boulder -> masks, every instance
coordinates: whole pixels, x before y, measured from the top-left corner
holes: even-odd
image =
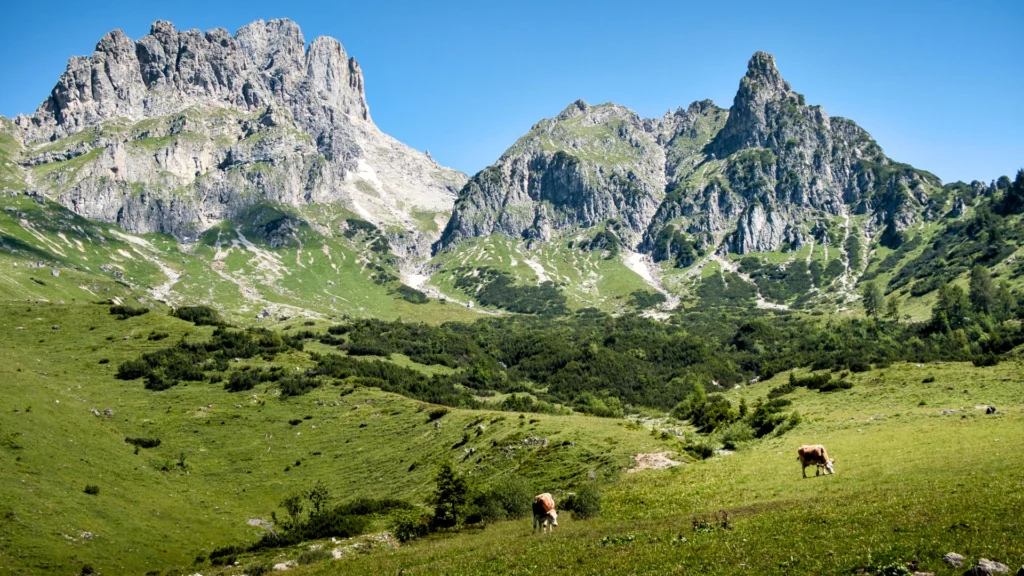
[[[998,574],[1008,574],[1010,570],[1006,565],[998,562],[982,558],[972,567],[964,573],[964,576],[992,576]]]
[[[943,561],[950,565],[954,567],[959,567],[963,566],[965,559],[961,554],[951,552],[943,556]]]

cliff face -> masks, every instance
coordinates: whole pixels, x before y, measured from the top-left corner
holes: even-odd
[[[436,248],[445,250],[464,238],[495,233],[545,241],[556,231],[577,231],[608,224],[623,243],[664,260],[695,249],[718,249],[741,253],[776,250],[785,245],[796,247],[814,237],[827,242],[827,219],[854,213],[872,215],[869,232],[888,226],[899,232],[923,216],[928,188],[942,185],[933,175],[890,161],[867,133],[849,120],[829,117],[820,106],[809,106],[779,74],[772,55],[759,52],[751,58],[731,109],[722,110],[709,101],[698,102],[658,119],[643,119],[630,110],[613,104],[591,107],[579,101],[554,118],[540,122],[493,165],[473,177],[460,193],[450,222]]]
[[[258,201],[290,203],[338,202],[370,221],[414,231],[413,249],[424,249],[437,235],[418,223],[433,218],[441,224],[466,176],[437,165],[433,160],[380,132],[370,118],[360,66],[335,39],[320,37],[307,46],[298,26],[289,20],[249,23],[233,36],[223,29],[178,32],[170,22],[156,22],[148,35],[134,42],[118,29],[101,38],[92,56],[72,58],[50,95],[32,116],[20,116],[14,121],[27,150],[20,163],[28,169],[28,182],[84,216],[114,222],[133,232],[161,231],[187,236]]]

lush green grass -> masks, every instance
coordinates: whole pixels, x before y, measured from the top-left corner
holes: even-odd
[[[1024,467],[1024,433],[1019,366],[1008,364],[982,370],[959,364],[903,366],[851,376],[856,385],[849,391],[829,394],[801,391],[791,396],[808,420],[786,436],[750,445],[730,455],[671,469],[627,475],[606,488],[604,513],[599,519],[575,521],[563,514],[555,535],[531,536],[528,521],[506,522],[457,536],[440,536],[398,548],[380,547],[375,552],[296,572],[300,574],[330,573],[343,567],[346,573],[466,574],[583,573],[665,574],[679,572],[707,574],[846,574],[898,560],[918,560],[922,569],[940,574],[960,574],[940,561],[943,554],[954,550],[975,561],[979,557],[999,559],[1015,568],[1024,562]],[[794,455],[797,445],[823,442],[836,460],[837,475],[803,479]],[[694,531],[693,520],[709,519],[722,509],[728,513],[731,530]],[[754,398],[783,380],[783,376],[732,394]],[[984,402],[999,406],[1000,415],[985,416],[973,406]],[[940,415],[939,409],[960,409],[955,415]],[[923,384],[925,376],[934,376],[936,382]]]
[[[423,502],[438,462],[449,458],[482,483],[514,471],[543,486],[569,487],[593,470],[602,478],[613,477],[629,463],[631,453],[671,449],[671,444],[623,421],[575,416],[530,415],[521,419],[511,413],[452,409],[437,428],[428,423],[423,403],[363,387],[343,396],[346,387],[327,386],[284,401],[266,384],[244,393],[227,393],[221,384],[188,383],[160,393],[143,389],[142,382],[114,380],[118,363],[180,339],[205,340],[209,331],[155,312],[119,321],[102,305],[0,304],[0,320],[6,328],[0,336],[0,380],[6,388],[0,399],[0,543],[0,573],[74,573],[86,562],[105,573],[141,573],[149,569],[189,565],[196,555],[220,546],[254,541],[262,531],[245,523],[248,518],[267,518],[283,497],[324,479],[339,499],[358,496],[401,497]],[[549,438],[549,447],[522,446],[508,459],[503,448],[527,436]],[[480,418],[486,429],[464,446],[454,447],[462,438],[465,426]],[[128,436],[161,439],[160,447],[139,450],[123,441]],[[302,367],[312,364],[305,352],[279,357],[275,362]],[[101,487],[98,496],[83,493],[86,483]],[[164,341],[147,340],[153,331],[168,333]],[[92,410],[113,409],[113,417],[93,416]],[[476,449],[473,459],[466,458],[465,448]],[[288,421],[312,416],[293,427]],[[176,465],[184,453],[186,469]]]

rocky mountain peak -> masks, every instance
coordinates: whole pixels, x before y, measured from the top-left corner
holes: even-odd
[[[49,96],[31,117],[22,116],[16,121],[30,140],[55,140],[115,117],[132,119],[171,114],[199,104],[253,111],[271,103],[291,109],[297,119],[331,120],[338,112],[355,120],[370,121],[361,70],[336,39],[325,37],[315,39],[307,50],[301,30],[293,21],[283,19],[253,22],[239,29],[233,37],[225,29],[177,31],[171,22],[156,21],[147,35],[134,42],[119,29],[106,34],[97,44],[92,56],[71,58],[66,69]]]
[[[289,19],[247,23],[233,35],[223,28],[181,31],[168,21],[154,21],[148,34],[134,41],[118,29],[103,36],[90,56],[72,58],[51,92],[32,116],[19,115],[14,124],[27,148],[22,167],[50,166],[28,180],[34,188],[85,217],[115,223],[132,232],[168,232],[187,239],[221,220],[239,217],[257,202],[299,206],[310,203],[337,203],[366,220],[403,232],[393,243],[397,255],[422,254],[437,235],[438,219],[451,208],[457,190],[466,181],[465,175],[446,168],[379,131],[370,118],[361,68],[336,39],[317,37],[308,46],[298,25]],[[71,159],[82,168],[63,171]]]
[[[758,51],[751,58],[748,62],[748,68],[744,79],[752,82],[756,82],[759,87],[768,89],[777,93],[784,93],[790,91],[790,85],[783,79],[776,66],[774,56],[766,52]]]
[[[758,51],[749,59],[747,72],[741,80],[726,125],[716,138],[710,150],[718,157],[724,157],[745,148],[766,146],[779,103],[791,99],[794,104],[804,105],[803,96],[793,93],[790,84],[784,80],[776,67],[774,57],[770,54]]]

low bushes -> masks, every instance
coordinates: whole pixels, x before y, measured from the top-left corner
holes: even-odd
[[[110,313],[118,317],[119,320],[124,320],[132,317],[144,315],[149,312],[149,309],[145,307],[135,307],[128,305],[115,305],[110,307]]]
[[[213,326],[222,326],[225,324],[215,309],[207,306],[188,306],[176,308],[172,311],[171,315],[175,317],[192,323],[198,326],[206,325]]]
[[[142,438],[126,437],[124,442],[143,448],[154,448],[160,446],[161,440],[157,438]]]
[[[562,510],[573,512],[573,518],[584,519],[599,515],[602,507],[601,496],[596,484],[592,483],[587,483],[574,494],[569,495],[566,499],[564,499],[561,506]]]

